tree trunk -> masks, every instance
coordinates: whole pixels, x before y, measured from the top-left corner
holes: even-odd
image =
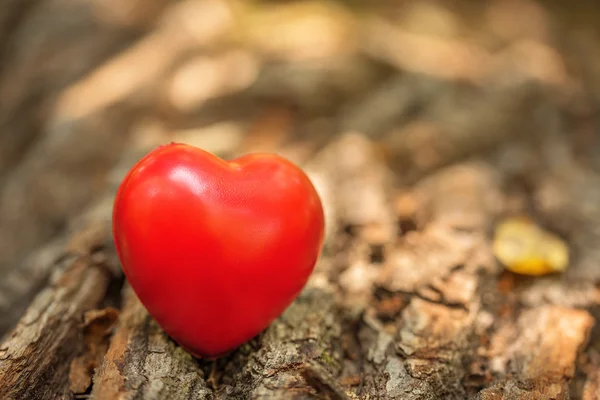
[[[506,53],[477,53],[474,66],[448,65],[448,72],[428,60],[449,60],[447,48],[464,55],[470,47],[453,40],[431,41],[372,17],[363,21],[334,6],[329,11],[335,24],[350,18],[366,40],[321,65],[302,58],[302,52],[319,51],[318,46],[283,45],[286,32],[261,37],[267,14],[240,22],[250,24],[241,44],[234,20],[252,9],[231,9],[221,0],[191,0],[180,2],[130,0],[117,2],[34,0],[10,3],[0,16],[0,58],[5,62],[0,75],[0,196],[0,399],[9,399],[365,399],[600,399],[600,336],[597,327],[600,299],[600,188],[600,139],[593,129],[595,94],[575,90],[586,85],[552,87],[571,102],[551,91],[545,80],[558,70],[507,68]],[[155,145],[183,140],[228,158],[252,151],[276,151],[302,166],[318,189],[326,211],[326,239],[322,255],[305,289],[292,305],[260,335],[215,361],[194,358],[168,337],[143,307],[121,272],[111,236],[112,205],[116,189],[129,168]],[[531,278],[513,273],[501,266],[493,252],[494,229],[505,217],[526,214],[568,244],[572,257],[565,273]],[[419,66],[427,73],[417,74],[403,52],[412,42],[426,44]],[[517,45],[551,58],[553,54],[524,40]],[[34,29],[40,19],[54,24]],[[187,81],[198,69],[202,79]],[[217,83],[201,86],[210,76]]]

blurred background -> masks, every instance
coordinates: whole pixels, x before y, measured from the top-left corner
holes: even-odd
[[[278,152],[307,169],[323,193],[330,221],[343,220],[344,226],[329,225],[329,234],[378,221],[402,232],[419,229],[418,206],[403,194],[434,174],[465,162],[479,162],[501,178],[498,215],[526,214],[557,235],[560,246],[568,246],[573,260],[564,276],[556,278],[535,295],[558,297],[557,303],[596,308],[600,278],[600,45],[600,7],[593,1],[490,0],[486,1],[383,0],[293,1],[189,0],[24,0],[7,2],[0,12],[0,268],[0,336],[14,323],[48,276],[47,266],[56,245],[83,215],[109,217],[110,199],[128,168],[156,145],[173,141],[190,143],[227,158],[254,151]],[[349,171],[336,199],[327,189],[327,181],[339,170]],[[353,215],[352,202],[338,197],[366,192]],[[382,249],[374,245],[371,262]]]

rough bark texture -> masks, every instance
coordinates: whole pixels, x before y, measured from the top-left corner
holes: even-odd
[[[71,398],[68,382],[70,362],[80,352],[84,350],[81,344],[83,314],[98,307],[105,296],[110,279],[110,268],[105,265],[107,257],[102,253],[106,233],[93,230],[76,235],[73,239],[71,251],[64,252],[55,266],[47,288],[41,291],[31,304],[17,325],[0,347],[0,397],[8,399],[61,399]]]
[[[139,1],[28,0],[7,2],[0,12],[0,335],[0,399],[358,399],[600,399],[600,228],[600,137],[597,130],[600,105],[600,49],[596,38],[598,17],[583,4],[564,11],[553,3],[530,0],[480,2],[408,1],[394,8],[387,2],[372,2],[357,9],[355,2],[226,2],[221,0]],[[151,148],[170,141],[190,143],[227,158],[252,151],[277,151],[303,167],[319,191],[326,211],[326,240],[322,256],[304,292],[267,330],[228,355],[213,361],[193,358],[167,337],[141,304],[121,274],[109,231],[115,190],[130,167]],[[506,217],[524,214],[563,239],[572,253],[566,272],[536,278],[516,275],[502,267],[492,253],[494,227]]]
[[[95,374],[93,390],[91,394],[93,399],[157,399],[161,398],[194,399],[213,399],[212,391],[208,388],[204,378],[204,374],[197,362],[164,334],[156,323],[148,314],[131,289],[127,286],[124,292],[123,310],[120,316],[117,329],[102,363]]]
[[[113,181],[103,185],[103,191],[99,193],[96,200],[81,210],[80,215],[74,215],[58,235],[47,243],[41,245],[36,249],[22,262],[14,266],[7,265],[6,269],[3,273],[4,278],[0,283],[0,335],[4,334],[14,326],[32,299],[47,283],[49,276],[56,268],[56,259],[61,263],[65,253],[65,246],[81,237],[88,237],[86,233],[91,225],[97,230],[103,229],[104,234],[99,239],[108,247],[112,247],[111,228],[111,216],[113,199],[116,192],[118,183],[133,164],[148,148],[148,144],[143,143],[138,145],[130,143],[126,150],[121,155],[117,163],[108,171],[103,171],[103,175],[110,175]],[[121,273],[116,259],[116,254],[110,253],[111,261],[116,276]],[[43,220],[36,223],[31,223],[31,227],[43,224]],[[37,176],[30,169],[26,169],[33,177]],[[49,178],[54,185],[58,181]],[[105,169],[96,165],[95,168]],[[23,195],[29,193],[23,190]],[[7,236],[10,231],[5,230]]]

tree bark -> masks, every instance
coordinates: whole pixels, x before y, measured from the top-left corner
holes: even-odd
[[[203,400],[212,398],[212,391],[208,388],[204,378],[204,374],[198,363],[164,334],[154,320],[150,317],[128,285],[123,292],[123,310],[120,316],[118,326],[107,352],[94,377],[94,386],[91,394],[93,399],[101,400],[134,399],[157,399],[166,398]]]
[[[106,233],[94,227],[73,237],[72,249],[65,251],[55,265],[48,287],[35,298],[16,327],[0,346],[0,397],[7,399],[70,399],[69,380],[70,361],[82,350],[83,314],[98,307],[104,298],[111,276],[104,245]]]
[[[12,60],[0,73],[0,150],[0,399],[295,399],[600,399],[600,337],[597,325],[600,300],[600,211],[600,157],[576,143],[600,142],[580,130],[572,111],[528,77],[491,79],[482,88],[459,81],[483,77],[470,66],[447,71],[424,57],[422,65],[446,76],[421,76],[412,71],[409,59],[384,50],[388,36],[412,39],[412,43],[432,43],[384,25],[369,31],[368,43],[349,57],[357,66],[280,60],[259,65],[264,54],[232,46],[235,56],[261,70],[254,85],[241,93],[201,91],[200,100],[183,110],[170,103],[177,67],[200,55],[202,66],[217,76],[219,46],[227,47],[236,23],[224,1],[178,1],[161,13],[164,0],[115,2],[139,11],[136,17],[100,1],[34,1],[10,2],[0,19],[0,60]],[[144,308],[123,276],[113,247],[110,225],[114,194],[128,168],[157,144],[186,139],[228,155],[267,150],[280,153],[304,166],[322,197],[326,215],[326,245],[312,277],[298,299],[260,335],[215,361],[193,358],[167,336]],[[570,266],[564,273],[534,278],[516,275],[502,268],[492,252],[494,226],[505,217],[525,213],[563,238],[571,250]],[[94,20],[87,37],[68,39],[62,24],[35,30],[41,15],[65,18],[71,34]],[[470,50],[455,41],[441,41],[423,54],[457,57],[446,49]],[[151,25],[161,15],[150,34],[104,64],[104,59]],[[52,56],[58,45],[81,62]],[[223,110],[229,135],[208,124],[221,119]],[[125,75],[129,84],[104,91]],[[193,130],[170,133],[171,127],[194,126]],[[248,117],[267,102],[264,114]],[[374,58],[386,60],[387,68],[375,63]],[[569,100],[585,101],[569,91]],[[138,116],[153,115],[135,125]],[[31,89],[27,82],[43,82]]]
[[[93,399],[256,399],[319,398],[330,399],[373,398],[405,399],[520,398],[570,398],[575,383],[588,398],[597,390],[595,370],[597,355],[589,349],[589,363],[580,358],[591,339],[594,318],[585,308],[597,303],[596,290],[579,281],[548,292],[556,277],[527,280],[502,271],[491,254],[489,234],[495,220],[510,209],[509,197],[503,190],[507,174],[491,162],[473,161],[447,167],[401,192],[392,191],[393,174],[379,159],[376,145],[361,135],[348,135],[329,144],[305,165],[325,202],[329,229],[323,255],[303,294],[264,333],[217,361],[196,360],[165,335],[126,284],[116,330],[110,333],[118,311],[101,308],[112,274],[107,272],[114,255],[110,250],[110,234],[106,229],[110,207],[102,201],[82,216],[79,225],[95,220],[103,229],[75,233],[68,251],[64,252],[48,288],[37,297],[2,347],[0,394],[9,398],[59,398],[90,393]],[[351,183],[360,182],[365,191],[356,194]],[[556,293],[552,300],[538,294]]]

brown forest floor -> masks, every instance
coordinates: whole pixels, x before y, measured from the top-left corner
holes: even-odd
[[[9,0],[0,13],[0,273],[0,399],[92,398],[97,399],[312,399],[600,399],[600,161],[600,43],[597,29],[600,13],[591,2],[479,1],[334,1],[111,0]],[[252,151],[275,151],[302,165],[320,190],[327,212],[327,238],[323,256],[304,293],[265,333],[227,357],[214,362],[193,360],[162,333],[124,283],[110,240],[110,218],[113,193],[127,169],[153,146],[170,141],[186,141],[228,158]],[[505,271],[491,253],[492,233],[498,220],[524,213],[567,241],[573,258],[566,273],[529,279]]]

